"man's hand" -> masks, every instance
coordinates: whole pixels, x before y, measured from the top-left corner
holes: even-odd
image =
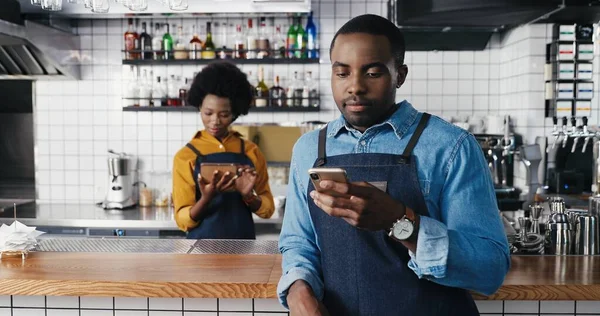
[[[292,316],[329,316],[328,312],[322,303],[318,301],[309,285],[304,280],[298,280],[291,285],[288,292],[287,301]]]
[[[365,182],[347,183],[343,183],[324,180],[320,182],[321,188],[340,193],[341,197],[335,197],[329,194],[312,191],[310,194],[316,205],[330,215],[341,218],[353,226],[370,231],[386,230],[390,229],[394,222],[404,216],[406,208],[402,203],[396,201],[389,195],[375,187]]]

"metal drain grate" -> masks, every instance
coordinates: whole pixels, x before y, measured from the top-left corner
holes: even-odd
[[[194,245],[191,254],[279,254],[278,245],[278,241],[268,240],[198,240]]]
[[[195,240],[179,239],[99,239],[94,238],[90,239],[41,239],[36,248],[37,251],[48,252],[102,252],[125,253],[187,253],[194,244]]]

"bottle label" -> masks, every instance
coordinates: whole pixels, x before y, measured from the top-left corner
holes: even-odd
[[[190,59],[199,59],[203,58],[202,55],[201,50],[202,52],[202,45],[199,43],[191,43],[190,46]]]
[[[288,57],[293,58],[291,57],[295,57],[296,42],[296,37],[294,36],[288,36],[287,41],[287,43]]]
[[[255,103],[256,107],[266,107],[267,105],[267,99],[265,98],[256,98]]]
[[[202,59],[215,59],[216,57],[216,52],[211,50],[205,50],[201,52]]]

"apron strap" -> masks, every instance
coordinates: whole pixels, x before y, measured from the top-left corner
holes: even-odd
[[[326,126],[322,128],[319,132],[318,147],[318,158],[316,164],[317,167],[320,167],[326,164],[326,148],[327,128],[327,124]]]
[[[195,160],[195,164],[194,168],[192,172],[194,180],[195,186],[195,193],[196,201],[200,200],[201,194],[198,182],[198,178],[200,171],[200,164],[203,156],[202,155],[200,151],[194,147],[191,143],[187,143],[186,146],[187,147],[193,151],[197,156]]]
[[[186,146],[187,147],[193,151],[196,155],[201,157],[202,155],[200,151],[194,147],[191,143],[187,143]]]
[[[241,146],[240,153],[243,155],[245,155],[245,143],[243,139],[241,138],[240,137],[241,144],[240,148]]]
[[[423,113],[423,114],[415,131],[413,135],[409,141],[402,155],[402,156],[407,162],[409,158],[410,159],[413,150],[417,143],[431,116],[429,113]]]

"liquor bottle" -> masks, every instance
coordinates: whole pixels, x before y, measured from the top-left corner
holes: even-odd
[[[202,54],[202,58],[205,59],[214,59],[216,58],[215,45],[214,45],[212,37],[211,22],[207,22],[207,34],[206,39],[203,46]]]
[[[298,49],[297,40],[297,26],[293,21],[289,28],[287,34],[286,44],[287,52],[287,57],[290,58],[295,58],[295,54],[297,47]]]
[[[170,26],[169,24],[165,24],[166,28],[166,32],[163,36],[163,41],[164,59],[174,59],[173,52],[173,39],[170,33]]]
[[[152,47],[152,38],[147,32],[147,25],[144,21],[142,24],[142,32],[139,37],[139,47],[141,50],[141,58],[143,59],[150,60],[153,58]]]
[[[283,107],[287,106],[286,103],[286,94],[285,89],[280,86],[280,78],[277,74],[277,76],[275,76],[275,80],[274,85],[270,88],[269,92],[270,100],[270,106],[275,107]]]
[[[237,25],[236,28],[236,33],[234,51],[235,51],[234,56],[234,58],[239,59],[245,59],[246,57],[246,50],[244,37],[242,31],[241,25]]]
[[[309,16],[306,27],[307,49],[307,58],[319,58],[318,46],[318,42],[317,31],[316,26],[313,21],[313,13],[312,10]]]
[[[168,83],[168,90],[167,92],[168,96],[167,105],[170,106],[179,106],[180,104],[179,93],[180,83],[179,85],[180,80],[176,79],[175,75],[171,75],[171,77]]]
[[[250,70],[249,72],[248,70],[247,77],[248,81],[250,84],[251,88],[251,92],[255,97],[256,93],[256,89],[257,83],[255,80],[256,77],[253,76],[253,72]],[[255,98],[253,98],[251,102],[250,107],[255,107]]]
[[[127,106],[139,106],[139,85],[138,78],[136,70],[138,70],[134,66],[130,66],[129,72],[129,76],[125,93],[127,101]]]
[[[276,28],[275,35],[273,41],[273,57],[276,58],[285,58],[286,56],[286,41],[285,37],[282,33],[281,30],[281,26],[278,25]]]
[[[177,29],[177,35],[175,40],[174,51],[174,58],[178,60],[183,60],[188,59],[189,55],[187,49],[188,44],[185,40],[184,42],[183,32],[183,28],[184,27],[180,26]]]
[[[152,106],[157,107],[167,104],[163,104],[163,100],[165,99],[165,93],[163,89],[163,85],[161,82],[161,77],[157,76],[155,81],[152,86]]]
[[[306,58],[307,56],[306,50],[307,42],[307,37],[305,32],[301,24],[301,17],[297,17],[296,26],[296,34],[297,38],[296,41],[296,45],[295,58]]]
[[[146,107],[150,106],[150,101],[152,94],[152,88],[149,77],[148,78],[148,73],[146,69],[145,70],[144,68],[142,77],[138,83],[139,87],[139,106]]]
[[[179,92],[179,101],[181,106],[188,106],[187,101],[188,92],[191,84],[191,82],[187,77],[185,80],[185,83],[180,87]]]
[[[136,50],[138,35],[135,31],[133,27],[133,19],[129,17],[128,22],[128,30],[124,34],[124,41],[125,59],[132,60],[139,59],[139,54]]]
[[[257,50],[258,48],[257,58],[261,59],[270,57],[270,51],[269,34],[268,30],[266,23],[266,18],[262,17],[260,20],[259,36],[257,42]]]
[[[255,31],[253,27],[253,21],[252,19],[248,19],[248,28],[246,36],[247,42],[247,46],[246,44],[247,51],[246,58],[249,59],[256,59],[257,57],[257,37]]]
[[[303,83],[300,79],[299,74],[296,70],[294,73],[294,79],[288,88],[288,98],[292,97],[292,103],[288,102],[288,106],[293,106],[298,107],[302,106],[303,93],[304,87]]]
[[[268,105],[269,93],[269,89],[267,85],[265,84],[264,79],[264,70],[263,66],[259,66],[258,73],[258,82],[255,88],[255,103],[256,107],[265,107]]]
[[[152,40],[153,59],[156,60],[160,60],[164,59],[163,44],[163,39],[161,31],[160,23],[156,23],[155,26],[155,31]]]
[[[305,79],[305,87],[307,88],[308,92],[308,102],[306,106],[313,107],[319,107],[320,103],[319,100],[320,100],[318,88],[318,82],[312,78],[312,71],[307,71]]]
[[[201,40],[198,35],[196,25],[193,25],[193,36],[191,40],[190,41],[190,53],[189,58],[194,60],[201,59],[202,57],[202,48],[203,44]]]

